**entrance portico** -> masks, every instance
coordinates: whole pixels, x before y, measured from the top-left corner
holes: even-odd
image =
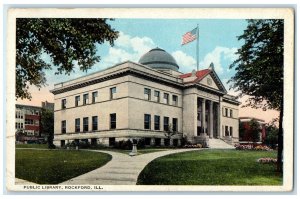
[[[195,133],[196,140],[202,140],[197,139],[198,136],[203,138],[207,137],[212,138],[220,138],[220,130],[219,126],[220,118],[220,107],[219,102],[209,99],[207,99],[203,97],[197,97],[197,130]]]

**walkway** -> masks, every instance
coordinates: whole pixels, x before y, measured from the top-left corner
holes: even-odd
[[[174,150],[170,150],[150,153],[134,156],[130,156],[126,154],[109,151],[104,151],[98,150],[95,152],[100,152],[107,153],[112,155],[112,160],[105,165],[99,168],[79,176],[71,179],[60,184],[81,185],[87,184],[92,185],[135,185],[137,181],[139,174],[149,162],[159,157],[171,154],[189,151],[196,150],[202,150],[200,149],[176,149]]]

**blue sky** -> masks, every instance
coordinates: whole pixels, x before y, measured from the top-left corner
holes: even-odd
[[[190,43],[181,47],[182,35],[199,25],[199,53],[200,65],[199,69],[206,69],[212,61],[214,63],[216,71],[223,83],[228,88],[226,81],[234,75],[235,70],[229,70],[229,66],[236,57],[235,53],[237,49],[241,47],[244,41],[238,41],[237,36],[241,35],[248,24],[244,19],[169,19],[116,19],[113,21],[109,21],[112,27],[120,32],[119,38],[115,42],[115,46],[111,47],[108,43],[97,45],[97,54],[101,56],[101,61],[93,66],[88,72],[79,71],[76,67],[75,72],[68,76],[64,75],[54,76],[55,70],[50,71],[46,71],[47,82],[51,90],[54,84],[101,70],[123,61],[129,60],[137,62],[141,55],[147,52],[152,48],[159,47],[173,55],[180,67],[180,71],[184,73],[190,72],[196,68],[196,41]],[[44,59],[49,60],[46,54]]]

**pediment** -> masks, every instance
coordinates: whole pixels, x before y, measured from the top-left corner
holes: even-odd
[[[210,70],[212,71],[209,73],[201,79],[198,83],[207,87],[215,89],[223,92],[227,92],[223,84],[219,78],[218,77],[214,70]]]

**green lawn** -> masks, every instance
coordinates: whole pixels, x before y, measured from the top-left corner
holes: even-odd
[[[104,165],[111,160],[111,156],[107,154],[96,152],[68,150],[44,150],[16,149],[16,164],[15,171],[16,178],[18,178],[26,180],[40,184],[57,184],[80,175],[100,167]]]
[[[137,184],[142,185],[282,185],[282,176],[275,173],[276,168],[274,164],[273,165],[257,163],[256,160],[262,157],[269,157],[276,158],[276,151],[248,151],[226,150],[202,150],[200,151],[196,151],[180,153],[166,156],[156,159],[146,166],[139,176]]]

